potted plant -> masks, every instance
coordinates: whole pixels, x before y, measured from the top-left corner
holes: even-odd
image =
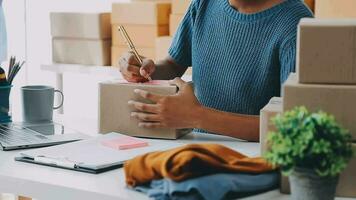
[[[270,147],[264,156],[271,164],[279,167],[284,175],[289,175],[289,179],[291,185],[292,199],[297,200],[323,200],[334,199],[339,174],[344,170],[353,154],[351,144],[351,136],[349,132],[341,127],[335,120],[333,116],[321,111],[315,113],[311,113],[304,107],[297,107],[292,110],[276,116],[272,121],[276,128],[276,131],[269,134],[267,141]]]

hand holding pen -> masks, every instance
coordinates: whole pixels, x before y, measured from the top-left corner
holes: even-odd
[[[146,80],[152,81],[152,79],[149,75],[153,73],[155,67],[153,62],[150,60],[143,60],[137,51],[132,41],[123,26],[119,26],[118,28],[123,38],[128,46],[131,52],[121,58],[119,62],[121,69],[122,67],[121,71],[126,80],[130,81],[131,82],[143,82],[141,78],[136,76],[143,76]],[[134,66],[132,65],[139,66],[141,67],[139,69],[135,69],[129,66]],[[153,70],[148,71],[147,72],[147,68],[148,68]],[[145,66],[154,66],[152,67],[143,67]]]

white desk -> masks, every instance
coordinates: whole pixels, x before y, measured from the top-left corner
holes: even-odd
[[[32,197],[41,200],[130,200],[149,199],[144,195],[126,188],[125,183],[124,173],[122,169],[113,170],[103,174],[95,175],[54,168],[18,162],[14,162],[14,157],[18,151],[12,152],[4,152],[0,151],[0,193],[12,193],[20,195]],[[162,142],[178,142],[184,144],[190,143],[211,142],[223,144],[240,152],[250,156],[254,156],[258,154],[258,143],[252,143],[244,142],[228,137],[204,134],[192,134],[176,141],[169,141],[165,140]],[[95,135],[96,131],[96,121],[92,119],[69,118],[60,118],[56,121],[60,122],[70,127],[91,135]],[[247,198],[246,199],[262,200],[263,199],[275,199],[280,200],[289,199],[289,195],[282,195],[276,190],[267,193]]]

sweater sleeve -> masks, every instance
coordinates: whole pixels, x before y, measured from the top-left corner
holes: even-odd
[[[282,43],[279,54],[280,58],[280,68],[281,66],[280,73],[280,81],[282,85],[287,79],[290,73],[295,72],[296,62],[296,36],[295,36],[291,38]]]
[[[186,13],[176,32],[169,50],[169,54],[172,59],[179,65],[187,67],[192,65],[192,35],[194,27],[194,24],[196,16],[199,0],[193,0]]]

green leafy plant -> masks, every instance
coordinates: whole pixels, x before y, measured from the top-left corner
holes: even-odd
[[[271,121],[275,126],[277,131],[268,133],[267,141],[270,147],[264,156],[269,162],[275,166],[279,166],[284,174],[288,175],[296,167],[311,169],[315,171],[320,176],[335,176],[342,172],[347,165],[353,154],[351,143],[351,137],[350,133],[338,124],[333,116],[321,111],[315,113],[311,113],[304,107],[297,107],[292,110],[276,116]]]

